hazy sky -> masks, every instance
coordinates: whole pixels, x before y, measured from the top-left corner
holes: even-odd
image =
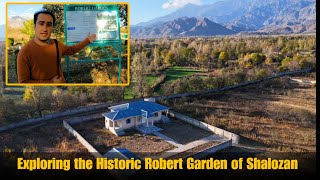
[[[130,20],[131,24],[136,24],[140,22],[144,22],[152,19],[158,17],[166,15],[182,7],[188,3],[199,4],[209,4],[219,1],[217,0],[114,0],[111,2],[129,2],[130,8]],[[25,17],[32,17],[35,11],[39,10],[43,6],[39,4],[28,5],[26,4],[24,5],[20,5],[16,6],[12,5],[8,8],[8,16],[15,16],[17,15]],[[0,25],[5,23],[5,17],[6,2],[41,2],[41,0],[28,0],[30,1],[22,0],[1,0],[0,5],[0,10],[1,14],[0,17]],[[58,0],[60,2],[106,2],[106,0]],[[57,0],[49,0],[45,0],[45,2],[57,2]]]

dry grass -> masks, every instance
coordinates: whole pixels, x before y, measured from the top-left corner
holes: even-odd
[[[174,110],[210,124],[220,127],[245,137],[246,141],[240,141],[250,146],[256,144],[271,151],[282,152],[315,152],[316,144],[316,88],[295,87],[281,88],[280,87],[274,88],[254,86],[232,91],[222,94],[209,95],[205,97],[183,100],[173,101],[169,101],[167,105],[171,106]]]
[[[41,126],[27,127],[18,128],[14,130],[0,133],[0,142],[1,140],[0,148],[0,152],[6,152],[9,148],[13,152],[25,152],[23,153],[32,152],[55,152],[59,153],[66,152],[87,152],[86,148],[75,139],[63,126],[61,122],[60,123],[54,122],[46,123]]]

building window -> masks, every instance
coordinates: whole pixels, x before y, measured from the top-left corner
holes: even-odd
[[[153,116],[157,117],[158,116],[158,112],[157,112],[153,114],[155,115]]]
[[[126,124],[130,124],[131,123],[131,119],[127,119],[126,122]]]

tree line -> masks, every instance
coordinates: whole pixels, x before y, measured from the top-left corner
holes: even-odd
[[[315,35],[289,35],[291,36],[246,37],[234,36],[221,38],[213,37],[211,38],[195,37],[175,39],[164,38],[158,39],[135,39],[131,40],[131,56],[132,61],[131,66],[134,92],[137,97],[141,97],[151,95],[146,84],[145,79],[148,74],[161,74],[163,70],[171,66],[178,66],[200,68],[205,69],[209,72],[214,72],[213,75],[205,77],[188,77],[180,79],[175,82],[166,82],[161,86],[166,95],[176,93],[187,92],[209,88],[235,84],[241,82],[265,77],[280,72],[315,67],[316,61],[315,57],[316,39]]]

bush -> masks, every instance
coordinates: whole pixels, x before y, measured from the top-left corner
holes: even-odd
[[[256,73],[256,79],[262,79],[268,76],[268,74],[266,70],[264,69],[259,69]]]
[[[265,62],[268,66],[269,65],[273,63],[273,59],[269,57],[265,60]]]
[[[12,46],[14,43],[14,38],[8,38],[8,46]]]
[[[315,62],[313,62],[313,61],[306,58],[304,58],[300,60],[299,63],[300,68],[303,69],[315,67]]]

